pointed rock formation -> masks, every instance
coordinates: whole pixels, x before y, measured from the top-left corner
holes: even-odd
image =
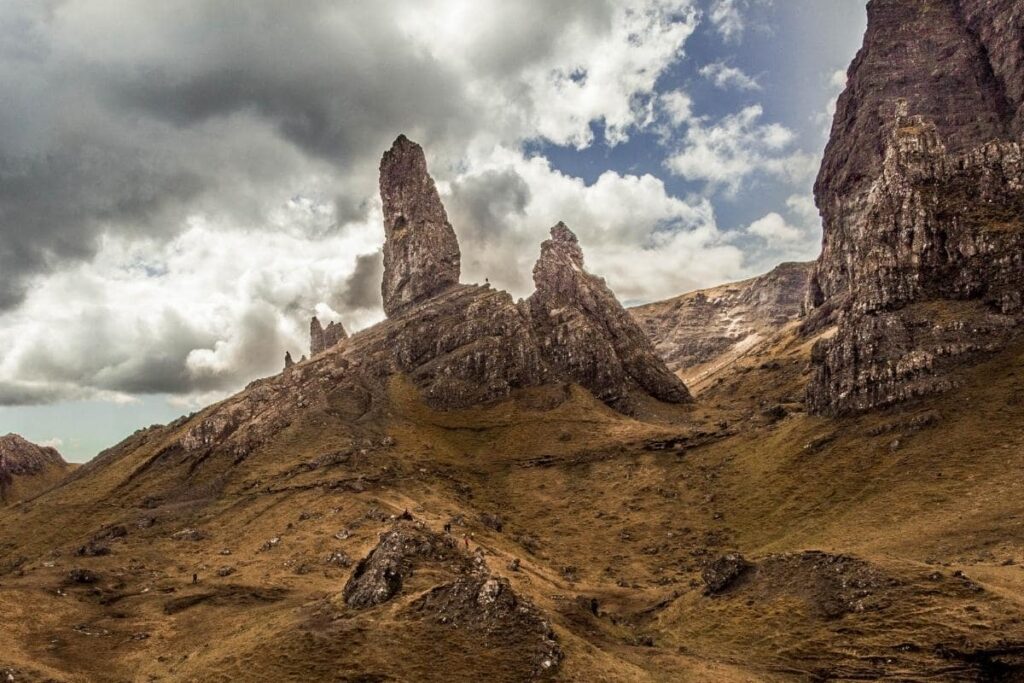
[[[626,407],[633,391],[637,389],[663,401],[677,403],[688,401],[691,397],[685,386],[656,355],[650,341],[633,317],[624,309],[602,279],[586,273],[582,249],[574,233],[561,222],[551,229],[551,238],[542,244],[540,257],[533,270],[536,291],[529,299],[530,311],[543,357],[557,375],[579,383],[611,406]]]
[[[284,367],[286,370],[290,368],[294,365],[294,361],[291,356],[289,351],[286,351],[284,362]]]
[[[384,273],[382,287],[384,311],[389,316],[395,315],[411,305],[429,298],[458,283],[461,257],[457,240],[433,181],[428,173],[424,152],[419,145],[400,134],[389,151],[384,154],[380,167],[380,190],[383,203],[385,235],[386,239],[383,251]]]
[[[335,346],[341,341],[348,338],[348,334],[340,322],[330,322],[325,329],[315,315],[311,320],[310,327],[310,355],[314,356],[326,350]]]
[[[869,6],[869,25],[864,46],[851,67],[847,91],[841,96],[830,141],[816,187],[817,201],[824,220],[823,250],[810,285],[808,333],[836,324],[835,336],[815,347],[815,373],[807,391],[810,409],[823,414],[870,409],[953,387],[948,371],[972,356],[1002,347],[1024,320],[1020,283],[1024,281],[1024,165],[1018,140],[1022,132],[1022,16],[1014,0],[873,0]]]

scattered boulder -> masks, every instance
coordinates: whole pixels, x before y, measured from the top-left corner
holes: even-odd
[[[722,593],[734,584],[752,565],[739,553],[728,553],[710,562],[703,568],[701,576],[705,586],[704,595],[716,595]]]
[[[503,520],[500,515],[488,513],[481,513],[479,518],[481,523],[486,527],[491,529],[497,532],[501,532],[503,529]]]
[[[82,568],[76,568],[68,571],[68,581],[72,583],[87,585],[98,583],[100,575],[90,570]]]
[[[189,541],[194,542],[204,540],[209,536],[204,532],[195,528],[185,528],[173,534],[171,539],[178,541]]]
[[[94,540],[91,540],[76,550],[75,555],[81,557],[95,557],[109,555],[111,551],[110,547]]]

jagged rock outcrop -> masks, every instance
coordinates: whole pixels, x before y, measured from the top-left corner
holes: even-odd
[[[380,191],[383,204],[386,241],[383,252],[384,275],[382,284],[383,306],[388,317],[394,315],[411,305],[431,297],[458,283],[460,274],[461,255],[456,237],[434,183],[428,172],[424,152],[419,145],[400,135],[383,157],[380,166]]]
[[[979,352],[998,350],[1016,331],[1022,319],[1021,285],[1024,280],[1024,172],[1021,156],[1021,11],[1013,1],[930,0],[914,3],[874,0],[869,6],[869,25],[864,47],[851,68],[849,87],[842,97],[815,193],[825,222],[823,249],[810,286],[808,333],[834,323],[837,332],[814,350],[814,376],[808,388],[808,406],[819,414],[864,410],[952,387],[948,371]]]
[[[16,434],[11,433],[0,437],[0,502],[10,502],[10,499],[21,497],[12,495],[12,487],[17,485],[19,489],[25,489],[24,493],[38,492],[39,486],[33,485],[33,479],[41,479],[41,486],[52,482],[53,478],[62,476],[68,470],[68,465],[56,449],[48,446],[39,446]]]
[[[290,368],[295,364],[290,352],[286,351],[284,361],[284,367],[286,370]]]
[[[653,342],[657,352],[671,370],[684,373],[709,363],[729,360],[749,350],[801,316],[813,263],[784,263],[763,275],[743,281],[692,292],[667,300],[633,308],[629,310]]]
[[[404,299],[386,320],[336,343],[315,317],[311,323],[312,357],[279,376],[251,383],[244,392],[202,413],[181,438],[164,446],[145,467],[179,456],[206,458],[217,452],[238,463],[288,425],[295,411],[320,406],[358,420],[380,406],[390,377],[400,374],[409,379],[429,405],[441,409],[470,408],[508,397],[518,390],[538,386],[578,384],[615,409],[631,413],[645,397],[676,404],[691,400],[685,384],[669,371],[636,321],[619,303],[604,281],[584,271],[582,251],[574,234],[560,223],[543,246],[534,273],[537,290],[527,301],[515,302],[508,292],[449,281],[437,290],[392,288],[392,303]],[[384,199],[392,225],[419,226],[428,232],[442,225],[450,231],[432,181],[427,174],[419,146],[401,136],[382,162]],[[437,259],[429,250],[432,243],[389,229],[384,252],[395,273],[422,275],[439,270]],[[438,246],[447,255],[459,253],[452,231],[452,243]],[[412,185],[427,195],[414,196]],[[423,258],[427,266],[411,262]]]
[[[582,250],[574,233],[561,222],[550,230],[551,238],[542,244],[540,257],[533,270],[536,290],[528,302],[532,321],[540,346],[541,355],[557,375],[578,383],[612,406],[627,403],[636,388],[666,402],[680,403],[691,399],[685,386],[656,355],[650,341],[635,320],[621,305],[602,279],[585,272]]]
[[[310,355],[314,356],[326,350],[335,346],[341,341],[348,338],[348,334],[341,322],[331,321],[325,329],[315,315],[311,320],[310,327]]]

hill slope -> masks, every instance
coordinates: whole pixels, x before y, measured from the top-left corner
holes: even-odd
[[[52,447],[42,447],[32,443],[17,434],[8,434],[0,438],[0,504],[7,504],[32,497],[52,486],[62,479],[71,469],[58,452]]]

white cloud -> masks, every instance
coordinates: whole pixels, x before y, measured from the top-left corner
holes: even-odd
[[[379,249],[382,239],[375,178],[380,154],[400,131],[422,143],[440,188],[454,188],[449,203],[463,244],[465,279],[493,278],[522,293],[528,290],[530,267],[548,227],[563,218],[585,239],[592,267],[628,296],[645,297],[731,276],[741,267],[738,249],[721,243],[708,202],[673,199],[655,177],[606,174],[589,186],[517,151],[530,139],[580,147],[592,144],[598,123],[612,145],[655,122],[658,78],[678,60],[700,17],[693,0],[522,0],[384,0],[374,3],[303,2],[286,10],[274,1],[185,0],[152,8],[121,0],[70,0],[52,13],[27,0],[0,5],[0,26],[25,27],[14,42],[0,41],[0,83],[18,106],[0,111],[0,175],[6,159],[37,156],[41,162],[16,167],[0,227],[0,271],[0,404],[50,402],[66,398],[126,401],[151,392],[171,394],[176,405],[196,406],[279,369],[286,348],[296,356],[307,348],[308,316],[314,311],[357,329],[379,319]],[[678,121],[689,114],[684,92],[671,101]],[[635,264],[656,256],[663,264],[645,273]],[[489,192],[508,180],[506,204]],[[4,259],[18,255],[16,280]]]
[[[830,132],[831,126],[836,112],[839,96],[846,89],[848,77],[846,70],[837,70],[832,72],[828,79],[828,88],[832,94],[827,103],[824,112],[819,112],[814,115],[814,120],[820,125],[823,135],[827,138]]]
[[[513,150],[501,149],[473,162],[471,170],[453,181],[451,194],[445,200],[462,246],[464,280],[489,281],[522,297],[532,292],[531,270],[550,227],[561,219],[579,235],[590,271],[602,276],[622,299],[630,301],[651,300],[745,276],[742,250],[726,242],[716,225],[713,208],[705,197],[687,201],[671,196],[660,179],[650,175],[622,175],[608,170],[591,185],[553,169],[543,157],[526,158]],[[487,215],[479,215],[480,202],[488,208]]]
[[[709,12],[709,18],[721,36],[728,41],[736,41],[740,39],[746,27],[744,12],[746,4],[743,0],[712,0]]]
[[[526,137],[542,137],[556,144],[584,147],[593,142],[592,121],[604,122],[606,139],[611,145],[627,140],[631,129],[650,122],[649,107],[658,77],[681,56],[683,45],[696,28],[699,16],[692,0],[625,0],[611,4],[606,15],[581,14],[575,18],[561,5],[546,4],[544,10],[495,0],[468,3],[458,0],[414,3],[406,11],[403,26],[412,40],[438,60],[457,69],[466,83],[466,91],[493,129],[512,132],[501,137],[503,143]],[[538,54],[534,45],[537,32],[551,32],[551,24],[558,24],[557,44],[549,52]],[[603,7],[603,3],[591,3],[591,7]]]
[[[773,212],[755,221],[747,228],[747,232],[761,238],[770,243],[787,242],[794,242],[802,237],[801,230],[788,224],[780,214]]]
[[[741,90],[758,90],[762,89],[757,81],[738,68],[730,66],[722,62],[714,62],[703,67],[699,70],[700,75],[712,82],[715,86],[721,89],[735,88]]]
[[[692,121],[683,137],[681,148],[666,160],[666,165],[672,172],[689,180],[705,181],[714,189],[722,188],[734,194],[746,180],[756,174],[765,174],[796,184],[803,182],[813,176],[817,166],[817,160],[809,155],[792,149],[796,134],[778,123],[762,123],[763,108],[755,104],[709,125],[706,119]]]
[[[683,90],[673,90],[661,95],[660,100],[662,108],[669,120],[674,126],[678,126],[690,120],[692,116],[692,111],[693,101]]]

